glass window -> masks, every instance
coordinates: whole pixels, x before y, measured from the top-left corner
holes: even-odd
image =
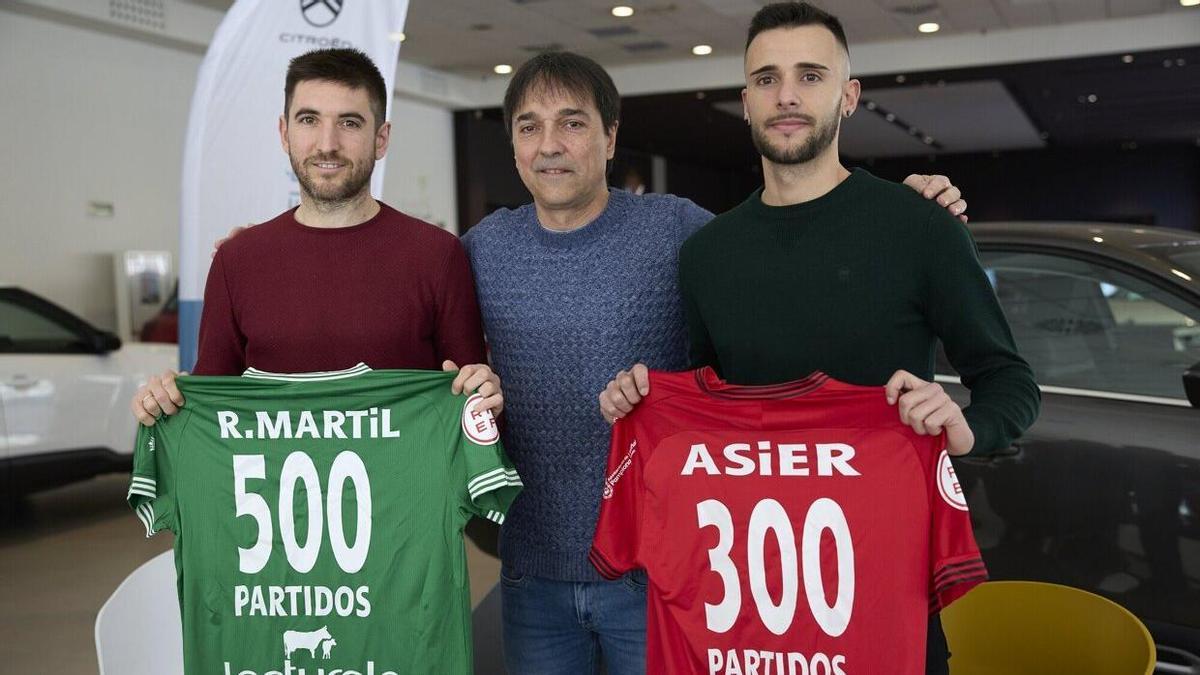
[[[1030,363],[1040,384],[1162,397],[1185,398],[1181,377],[1185,370],[1200,361],[1200,308],[1127,274],[1089,262],[1047,254],[987,251],[980,255],[1011,326],[1019,351]]]
[[[72,331],[49,318],[25,307],[0,298],[0,351],[40,352],[69,351],[78,351],[82,344],[80,337]]]

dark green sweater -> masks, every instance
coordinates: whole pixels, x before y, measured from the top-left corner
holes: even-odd
[[[1017,353],[1012,336],[967,230],[941,207],[904,186],[877,178],[861,168],[830,192],[812,201],[783,207],[765,206],[758,190],[736,208],[717,217],[686,241],[680,253],[679,274],[689,326],[692,366],[712,365],[727,381],[740,384],[769,384],[797,379],[819,370],[848,383],[882,386],[899,368],[931,381],[937,340],[943,341],[947,355],[971,393],[971,404],[964,413],[977,441],[972,452],[987,453],[1006,447],[1035,421],[1041,400],[1030,367]]]

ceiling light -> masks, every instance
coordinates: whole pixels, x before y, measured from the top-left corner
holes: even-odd
[[[1196,6],[1200,6],[1200,0],[1180,0],[1180,5],[1186,7]]]
[[[1171,272],[1177,276],[1187,281],[1191,281],[1193,277],[1179,270],[1175,269],[1171,269]]]
[[[391,41],[399,43],[403,43],[406,39],[405,33],[397,31],[389,33],[388,37]]]
[[[504,64],[499,64],[494,66],[493,70],[496,74],[503,75],[507,75],[512,73],[513,69],[512,65]]]
[[[703,56],[711,54],[713,50],[710,45],[697,45],[692,48],[692,54],[699,56]]]
[[[895,114],[890,113],[885,114],[885,119],[889,122],[894,122],[896,118]]]
[[[611,12],[613,16],[623,18],[628,17],[633,15],[634,11],[632,7],[621,5],[612,7]]]
[[[877,104],[873,101],[866,101],[865,103],[865,107],[869,110],[873,111],[877,108]]]
[[[1131,54],[1126,54],[1121,57],[1122,62],[1127,64],[1134,62],[1134,56]]]
[[[1098,236],[1094,236],[1093,238],[1092,236],[1092,240],[1097,243],[1103,243],[1104,239],[1103,238]]]
[[[897,75],[894,80],[898,83],[904,83],[906,80],[906,76],[904,75]]]
[[[1086,96],[1089,103],[1095,103],[1099,100],[1096,94],[1090,94]]]
[[[938,23],[934,22],[926,22],[928,23],[923,23],[918,26],[918,30],[923,33],[933,33],[939,31],[940,27]]]

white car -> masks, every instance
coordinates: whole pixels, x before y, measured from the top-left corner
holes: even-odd
[[[0,496],[13,497],[85,479],[108,471],[129,471],[137,426],[127,407],[134,393],[149,375],[178,367],[177,347],[170,344],[123,344],[117,336],[98,329],[64,309],[19,287],[0,284]]]

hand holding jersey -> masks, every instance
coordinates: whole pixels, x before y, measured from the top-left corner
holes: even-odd
[[[945,431],[947,439],[947,451],[952,457],[968,454],[974,446],[975,438],[960,407],[947,395],[942,387],[935,382],[928,382],[904,370],[898,370],[889,380],[885,387],[888,403],[898,407],[901,421],[910,426],[918,435],[938,435]]]
[[[928,382],[904,370],[898,370],[891,377],[886,386],[888,404],[898,406],[900,420],[920,435],[937,435],[945,431],[947,435],[947,451],[952,457],[968,454],[974,445],[974,436],[960,408],[937,383]],[[629,369],[620,371],[599,395],[601,413],[610,425],[629,414],[650,391],[650,380],[646,366],[639,363]]]
[[[898,420],[884,388],[849,385],[821,375],[771,386],[734,386],[707,368],[689,373],[649,373],[653,386],[642,405],[615,425],[591,560],[610,579],[638,566],[649,575],[647,672],[724,674],[766,672],[782,675],[868,673],[919,675],[924,669],[924,635],[928,614],[948,605],[987,576],[973,537],[966,503],[939,436],[919,434]]]
[[[176,533],[176,562],[187,672],[266,673],[325,666],[366,673],[470,672],[470,612],[462,528],[473,515],[500,523],[522,484],[501,446],[493,416],[472,406],[481,395],[453,395],[446,389],[451,374],[428,371],[373,371],[361,365],[343,372],[278,375],[248,369],[243,377],[187,377],[177,383],[189,396],[189,405],[179,413],[139,432],[128,499],[149,535],[166,528]]]
[[[131,401],[131,409],[136,421],[145,426],[153,426],[160,415],[175,415],[186,402],[175,382],[177,371],[169,370],[158,376],[151,376],[146,383],[138,389]],[[490,411],[493,416],[499,416],[503,410],[504,400],[499,376],[487,364],[470,364],[460,369],[452,360],[445,360],[442,365],[443,372],[459,371],[451,384],[451,392],[456,395],[463,393],[479,393],[482,398],[473,403],[474,409],[481,411]]]

